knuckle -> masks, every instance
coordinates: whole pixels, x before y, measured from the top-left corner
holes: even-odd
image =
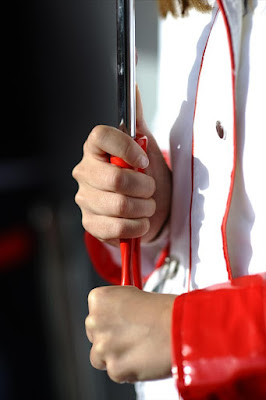
[[[107,368],[107,372],[109,376],[114,382],[119,383],[133,381],[134,379],[135,374],[130,372],[126,369],[121,357],[117,357],[112,356],[114,357],[108,359]]]
[[[72,170],[72,176],[75,180],[76,179],[77,173],[77,164]]]
[[[98,143],[104,140],[106,133],[107,127],[103,125],[98,125],[94,127],[90,133],[89,136],[88,140],[93,142],[94,143]]]
[[[85,230],[90,233],[91,233],[91,223],[90,218],[89,218],[87,213],[83,213],[82,216],[82,225]]]
[[[107,370],[108,374],[112,381],[117,382],[115,383],[120,383],[125,381],[125,378],[123,368],[120,367],[118,360],[113,358],[108,364],[107,366]]]
[[[123,238],[127,236],[126,233],[127,229],[126,225],[126,221],[122,220],[123,219],[118,219],[118,220],[115,226],[114,227],[114,237],[117,238]]]
[[[75,203],[80,206],[82,203],[83,197],[80,193],[80,191],[78,191],[75,196]]]
[[[94,345],[94,353],[97,358],[103,358],[106,352],[106,346],[104,341],[103,340],[96,342]]]
[[[103,354],[100,348],[99,344],[95,343],[97,344],[93,344],[93,345],[90,352],[90,361],[92,366],[97,369],[101,370],[105,369],[105,362],[102,360]]]
[[[96,140],[96,137],[97,139],[100,132],[101,128],[100,130],[100,125],[98,125],[94,127],[91,131],[88,138],[89,141],[93,141]]]
[[[121,195],[121,196],[118,197],[116,207],[117,213],[119,216],[123,216],[127,215],[127,214],[129,210],[129,202],[126,196]]]
[[[96,307],[98,302],[99,296],[100,288],[96,288],[91,290],[88,296],[88,302],[89,308],[91,311],[91,309]],[[91,315],[90,318],[92,318]]]
[[[99,363],[97,359],[94,351],[95,345],[93,345],[90,352],[90,362],[93,367],[97,369],[100,369],[98,368],[99,364]]]
[[[86,331],[89,332],[91,332],[95,330],[97,326],[97,318],[95,316],[91,315],[90,315],[86,317],[85,323]]]
[[[72,177],[77,181],[79,180],[80,174],[80,163],[78,164],[73,168],[72,173]]]
[[[110,183],[111,187],[114,192],[120,192],[125,185],[125,174],[124,174],[122,169],[120,168],[114,168],[111,175],[110,176]]]
[[[118,373],[118,374],[116,373],[108,372],[108,374],[111,380],[116,383],[121,383],[125,382],[125,378],[124,378],[122,373]]]
[[[96,322],[94,318],[88,315],[85,321],[85,329],[88,340],[92,343],[93,343],[93,334],[95,331],[96,326]]]

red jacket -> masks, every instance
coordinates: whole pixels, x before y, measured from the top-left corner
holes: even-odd
[[[202,399],[240,400],[251,399],[261,400],[266,398],[266,274],[261,275],[246,276],[233,280],[229,283],[201,290],[194,291],[177,297],[174,304],[172,329],[173,361],[173,374],[182,397],[187,400]]]

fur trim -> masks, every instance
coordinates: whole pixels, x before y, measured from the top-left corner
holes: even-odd
[[[158,1],[159,11],[161,16],[165,18],[169,11],[173,16],[177,17],[179,15],[186,16],[189,10],[190,9],[194,8],[197,10],[201,12],[207,12],[211,11],[212,7],[209,4],[207,0],[156,0]]]

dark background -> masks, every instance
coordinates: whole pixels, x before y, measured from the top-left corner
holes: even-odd
[[[134,390],[131,385],[118,385],[111,382],[105,372],[94,371],[89,362],[89,344],[85,336],[84,323],[87,312],[87,295],[91,288],[105,283],[94,273],[84,246],[80,212],[73,200],[78,186],[71,176],[71,171],[82,155],[82,146],[90,130],[99,123],[115,125],[117,120],[116,97],[116,52],[115,0],[30,0],[23,2],[15,0],[2,6],[2,121],[0,153],[0,380],[0,400],[7,400],[55,400],[88,400],[135,399]],[[143,49],[150,44],[144,35]],[[138,20],[145,25],[142,11]]]

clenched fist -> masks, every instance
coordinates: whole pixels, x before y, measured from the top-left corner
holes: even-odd
[[[88,339],[93,344],[90,355],[91,362],[94,367],[101,370],[106,370],[111,379],[118,383],[127,382],[132,382],[166,378],[171,375],[171,320],[172,308],[175,296],[162,294],[144,292],[134,287],[127,286],[123,287],[105,287],[97,288],[91,291],[88,298],[89,308],[89,315],[86,320],[86,330]]]
[[[153,137],[149,131],[144,121],[140,96],[137,89],[137,134],[149,137],[147,155],[134,140],[116,128],[105,126],[98,126],[93,129],[84,145],[82,161],[73,169],[73,176],[78,183],[79,187],[75,200],[82,212],[82,222],[85,230],[100,240],[118,244],[118,239],[141,237],[147,242],[156,237],[167,219],[170,211],[171,193],[171,173]],[[134,170],[126,169],[110,164],[110,154],[122,159],[134,168],[146,168],[145,174]]]

